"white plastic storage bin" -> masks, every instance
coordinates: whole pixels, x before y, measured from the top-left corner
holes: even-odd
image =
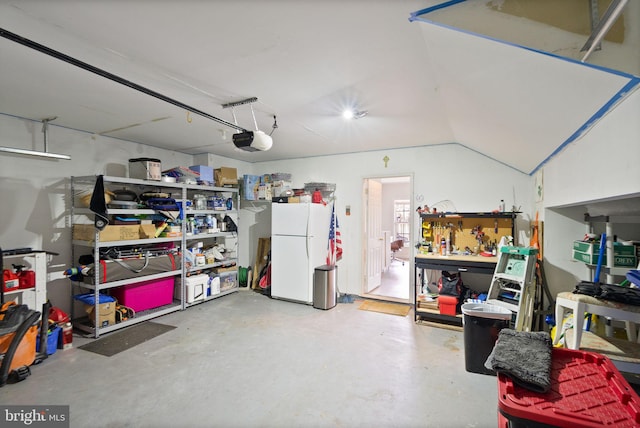
[[[208,286],[209,276],[205,274],[200,274],[187,277],[185,281],[185,299],[186,303],[193,303],[199,301],[204,300],[207,294],[207,290]],[[180,298],[180,288],[176,286],[175,294],[175,298]]]

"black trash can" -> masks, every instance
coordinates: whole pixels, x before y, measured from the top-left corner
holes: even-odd
[[[337,271],[337,266],[333,265],[323,265],[315,268],[314,272],[313,295],[313,307],[319,309],[327,310],[336,306],[336,293]]]
[[[509,328],[512,316],[512,312],[505,308],[495,305],[483,303],[466,303],[462,305],[465,358],[465,367],[467,371],[481,374],[496,375],[493,370],[488,369],[484,366],[485,362],[492,351],[500,331],[504,328]]]

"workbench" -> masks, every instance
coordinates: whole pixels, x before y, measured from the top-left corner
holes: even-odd
[[[415,321],[423,320],[439,322],[461,326],[463,317],[459,314],[455,316],[442,314],[437,309],[421,306],[418,298],[419,290],[422,290],[425,282],[425,270],[429,270],[446,271],[454,273],[464,273],[466,272],[493,275],[498,260],[498,256],[487,257],[476,255],[458,255],[442,256],[435,254],[419,254],[415,256],[414,263],[416,271],[416,285],[414,288],[414,311]]]

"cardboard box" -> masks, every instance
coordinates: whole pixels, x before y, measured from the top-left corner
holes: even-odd
[[[116,302],[110,302],[97,305],[98,309],[98,317],[99,327],[104,327],[115,324],[115,312]],[[85,305],[85,309],[88,316],[91,324],[94,325],[95,317],[94,306],[89,305]]]
[[[237,186],[238,182],[238,176],[236,168],[222,167],[214,170],[215,185],[220,187],[225,186]]]
[[[156,230],[155,225],[151,224],[142,224],[139,229],[140,239],[146,239],[155,238]]]
[[[188,168],[192,170],[193,171],[198,172],[200,175],[200,180],[208,182],[212,185],[214,184],[214,173],[213,168],[208,166],[202,165],[195,165]]]
[[[597,260],[598,252],[599,254],[600,241],[591,242],[581,241],[573,241],[573,249],[577,250],[577,251],[591,255],[595,255]],[[613,243],[614,252],[614,256],[636,256],[636,251],[634,245],[625,245],[618,242]]]
[[[282,196],[278,197],[272,197],[271,200],[274,203],[301,203],[301,198],[298,196],[291,196],[287,197],[285,196]]]
[[[637,256],[618,256],[614,255],[614,267],[636,267],[638,263],[637,262]],[[598,255],[591,255],[577,251],[578,250],[573,250],[573,259],[587,264],[596,265],[598,261]],[[603,266],[607,265],[607,257],[608,256],[604,255],[603,260]]]
[[[597,265],[599,252],[600,242],[598,241],[592,242],[578,241],[574,241],[572,255],[573,259],[589,264]],[[633,267],[637,266],[636,248],[632,245],[625,245],[615,242],[614,243],[614,267]],[[605,252],[603,259],[603,265],[607,265],[607,257]]]
[[[258,200],[269,200],[269,202],[272,198],[272,191],[271,184],[269,183],[262,183],[259,185],[258,192]]]
[[[99,233],[99,239],[101,242],[116,241],[140,239],[140,225],[108,225]],[[95,237],[95,226],[92,224],[73,224],[73,240],[93,241]]]
[[[233,265],[235,266],[225,267],[217,267],[212,269],[212,272],[216,274],[219,274],[229,272],[237,272],[237,266]]]

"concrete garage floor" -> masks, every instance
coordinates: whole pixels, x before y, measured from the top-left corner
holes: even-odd
[[[89,339],[74,336],[74,348],[58,351],[40,365],[32,366],[32,374],[25,381],[0,387],[0,402],[4,405],[70,405],[70,427],[493,427],[497,426],[497,382],[495,377],[467,372],[465,368],[463,332],[414,324],[412,312],[405,317],[358,310],[359,302],[338,305],[328,312],[299,304],[274,300],[248,290],[241,291],[153,321],[178,327],[110,358],[77,348]]]

